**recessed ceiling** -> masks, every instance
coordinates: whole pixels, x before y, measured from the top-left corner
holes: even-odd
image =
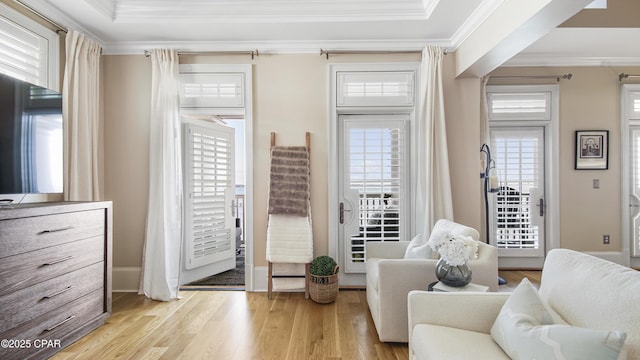
[[[428,45],[438,45],[454,51],[504,0],[181,0],[18,0],[64,26],[81,31],[101,42],[104,54],[140,53],[145,49],[163,46],[186,50],[247,50],[258,49],[263,52],[318,52],[320,48],[364,50],[416,50]],[[572,61],[578,65],[591,65],[616,62],[631,65],[640,65],[640,47],[625,45],[624,39],[638,38],[637,29],[629,29],[628,33],[621,29],[589,29],[577,28],[557,28],[506,63],[513,66],[532,65],[569,65]],[[637,0],[614,0],[618,3]]]

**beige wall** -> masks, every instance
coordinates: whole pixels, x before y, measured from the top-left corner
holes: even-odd
[[[585,251],[620,251],[620,176],[619,83],[616,76],[620,72],[639,73],[639,68],[622,69],[578,67],[571,68],[500,68],[493,75],[574,73],[574,79],[560,81],[560,246]],[[326,196],[328,188],[328,63],[335,62],[419,61],[418,55],[371,56],[337,56],[327,61],[324,57],[308,54],[280,54],[276,55],[262,55],[252,61],[244,57],[193,56],[180,58],[183,63],[253,63],[254,147],[254,265],[265,266],[266,202],[270,131],[276,131],[278,144],[289,145],[303,144],[305,131],[311,132],[312,176],[312,209],[316,255],[328,253],[328,201]],[[150,74],[149,58],[137,56],[103,56],[105,164],[105,198],[114,201],[114,267],[141,267],[147,199]],[[479,152],[480,79],[455,79],[454,54],[445,58],[443,74],[448,140],[455,220],[480,229],[482,211]],[[610,131],[610,154],[609,171],[574,171],[574,131],[578,129],[606,129]],[[611,245],[602,245],[602,234],[611,234]],[[592,179],[599,179],[601,187],[597,190],[591,188]]]
[[[492,76],[517,75],[548,75],[572,73],[574,77],[570,80],[562,80],[558,83],[552,79],[550,83],[559,85],[560,147],[559,175],[560,179],[560,247],[592,252],[605,251],[621,252],[621,185],[620,140],[620,84],[618,77],[619,72],[636,73],[640,72],[639,68],[586,67],[556,68],[502,68],[493,72]],[[575,130],[609,130],[609,170],[575,170]],[[612,242],[608,245],[602,244],[602,234],[609,234]],[[592,186],[593,179],[600,179],[600,188],[594,190]],[[488,84],[499,84],[496,80]]]
[[[149,59],[142,56],[103,56],[103,76],[105,159],[105,198],[113,201],[114,218],[113,237],[113,268],[126,267],[140,267],[141,263],[148,195],[149,141],[149,121],[151,72]]]
[[[314,250],[317,255],[328,253],[328,173],[328,64],[332,62],[364,62],[419,61],[419,55],[355,56],[336,56],[328,60],[316,54],[282,54],[278,55],[261,55],[253,61],[245,57],[195,56],[181,56],[181,63],[253,63],[254,149],[254,265],[265,266],[266,203],[270,132],[276,131],[278,145],[303,145],[305,131],[311,132],[312,211],[314,228]],[[104,56],[103,68],[105,148],[105,197],[114,202],[114,267],[140,267],[141,263],[147,201],[150,83],[150,60],[142,56],[119,56]],[[454,194],[455,219],[478,228],[480,224],[479,204],[480,196],[478,137],[479,79],[454,80],[454,55],[445,56],[445,91],[448,133]]]

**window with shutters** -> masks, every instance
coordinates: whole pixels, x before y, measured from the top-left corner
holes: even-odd
[[[487,86],[487,94],[490,135],[490,147],[499,179],[499,191],[490,195],[490,242],[499,248],[500,257],[529,257],[537,259],[543,259],[546,247],[547,222],[548,214],[557,204],[550,194],[555,189],[548,189],[549,170],[556,166],[552,159],[550,147],[557,124],[557,109],[553,107],[557,102],[557,90],[555,86]],[[530,262],[531,266],[538,266],[538,263]],[[551,200],[552,206],[547,204],[547,199]]]
[[[537,208],[535,203],[540,196],[540,190],[543,185],[544,169],[543,165],[544,157],[544,130],[537,128],[515,129],[503,128],[491,129],[492,151],[496,168],[501,171],[500,189],[495,198],[495,213],[496,219],[495,240],[496,246],[500,249],[528,249],[537,250],[541,249],[540,224],[534,221],[532,216]]]
[[[412,71],[391,71],[387,72],[339,72],[337,75],[337,106],[413,106],[415,95],[414,93],[415,73]]]
[[[353,232],[348,241],[349,246],[345,253],[349,256],[345,271],[357,271],[365,260],[365,242],[370,241],[399,241],[406,231],[407,205],[409,201],[407,187],[407,178],[408,162],[406,138],[406,120],[394,119],[388,116],[351,116],[342,118],[344,129],[344,174],[346,199],[354,207]]]
[[[633,267],[640,266],[640,233],[640,84],[623,84],[621,88],[621,128],[622,132],[621,141],[621,151],[622,205],[622,252],[628,251],[631,255],[629,265]]]
[[[182,66],[180,77],[180,99],[181,107],[186,108],[240,108],[244,107],[244,91],[243,87],[244,81],[244,73],[205,73],[189,72],[188,68]]]
[[[186,162],[185,187],[188,198],[186,202],[186,216],[188,220],[185,224],[187,247],[190,251],[186,255],[186,268],[190,269],[210,263],[234,253],[231,218],[228,214],[234,197],[233,147],[234,131],[222,125],[212,129],[211,125],[203,126],[198,126],[194,124],[186,124],[184,149]]]
[[[419,62],[401,63],[330,64],[330,139],[329,228],[331,234],[329,242],[329,254],[335,257],[340,265],[340,284],[347,286],[365,286],[366,246],[367,242],[393,242],[410,240],[415,231],[412,191],[415,187],[415,157],[411,153],[417,149],[415,144],[416,82],[419,77]]]
[[[640,92],[636,91],[629,91],[626,93],[627,99],[626,103],[625,110],[627,114],[627,119],[632,120],[640,120]]]
[[[0,72],[13,77],[38,85],[59,91],[59,71],[58,67],[59,47],[59,36],[53,31],[46,28],[3,4],[0,4]]]

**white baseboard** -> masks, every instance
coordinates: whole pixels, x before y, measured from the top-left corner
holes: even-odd
[[[141,267],[114,267],[112,274],[112,286],[113,292],[138,292],[140,285]]]
[[[112,275],[112,284],[113,292],[138,292],[140,283],[141,269],[140,267],[114,267]],[[249,276],[245,277],[247,282],[245,287],[246,291],[259,292],[267,292],[268,280],[268,267],[265,266],[253,267],[253,276],[251,276],[251,272],[252,266],[246,266],[245,270]],[[300,289],[283,289],[280,291],[304,291],[304,288]]]
[[[252,291],[257,292],[266,292],[268,285],[268,267],[264,266],[254,267],[253,280],[253,287]]]
[[[280,278],[274,280],[273,288],[275,292],[304,292],[304,279],[298,278]],[[261,292],[267,292],[268,284],[268,267],[264,266],[256,267],[254,269],[253,288],[250,290],[248,286],[246,291]],[[304,264],[274,264],[274,273],[304,275]],[[292,266],[286,266],[288,265],[294,265]]]

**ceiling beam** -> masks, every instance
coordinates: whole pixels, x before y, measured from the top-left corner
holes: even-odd
[[[482,77],[501,65],[563,22],[577,13],[594,0],[505,0],[472,34],[468,36],[456,50],[456,75],[463,77]]]

